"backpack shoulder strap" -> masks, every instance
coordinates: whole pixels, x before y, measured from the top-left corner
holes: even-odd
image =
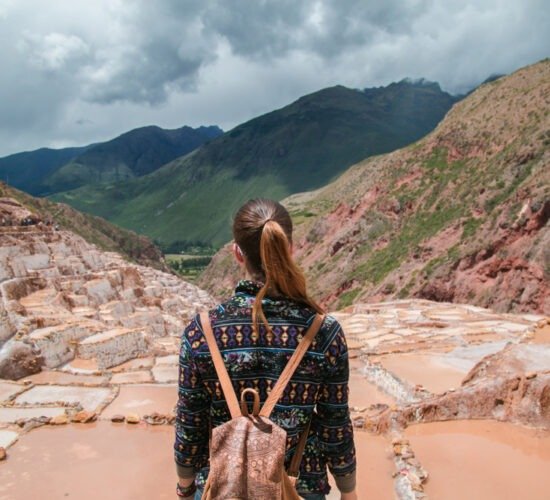
[[[275,405],[281,396],[288,383],[321,326],[326,316],[317,314],[314,319],[311,325],[302,339],[285,367],[273,389],[271,391],[260,412],[260,416],[269,417]]]
[[[299,477],[299,470],[301,462],[309,434],[311,426],[311,418],[301,435],[294,454],[289,467],[287,471],[288,475],[292,477]]]
[[[203,332],[209,348],[214,365],[217,374],[232,418],[236,418],[242,415],[239,403],[222,357],[212,330],[209,317],[207,312],[202,312],[200,315],[201,324]]]

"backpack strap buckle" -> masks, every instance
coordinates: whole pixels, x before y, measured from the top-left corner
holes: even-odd
[[[251,388],[246,388],[241,392],[240,405],[241,411],[243,416],[249,416],[248,405],[247,406],[246,395],[248,394],[252,394],[254,399],[253,400],[253,408],[252,415],[258,418],[260,411],[260,398],[258,393],[255,389]]]

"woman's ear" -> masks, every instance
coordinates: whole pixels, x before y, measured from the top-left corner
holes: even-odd
[[[233,243],[233,253],[235,258],[239,264],[244,264],[244,256],[239,246],[235,243]]]

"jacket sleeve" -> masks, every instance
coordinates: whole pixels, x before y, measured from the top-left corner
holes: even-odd
[[[333,476],[340,491],[345,492],[352,491],[355,487],[356,458],[353,432],[348,403],[349,360],[347,346],[343,332],[337,321],[333,320],[329,344],[325,354],[325,360],[327,368],[325,378],[320,388],[320,394],[317,404],[318,428],[318,437],[321,449],[326,458],[329,469]]]
[[[209,454],[208,446],[210,421],[210,396],[201,378],[197,365],[193,356],[193,352],[190,340],[196,337],[198,329],[196,318],[187,327],[182,337],[179,359],[178,398],[176,413],[174,450],[178,476],[184,478],[190,478],[203,467],[207,465]]]

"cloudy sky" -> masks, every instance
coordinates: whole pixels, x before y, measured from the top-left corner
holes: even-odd
[[[80,145],[108,139],[132,128],[153,123],[168,128],[216,124],[227,130],[248,119],[291,102],[302,95],[336,84],[357,88],[385,85],[405,77],[435,79],[450,93],[464,92],[494,73],[507,73],[550,55],[550,4],[545,0],[50,0],[0,0],[0,156],[44,146],[57,147]]]

